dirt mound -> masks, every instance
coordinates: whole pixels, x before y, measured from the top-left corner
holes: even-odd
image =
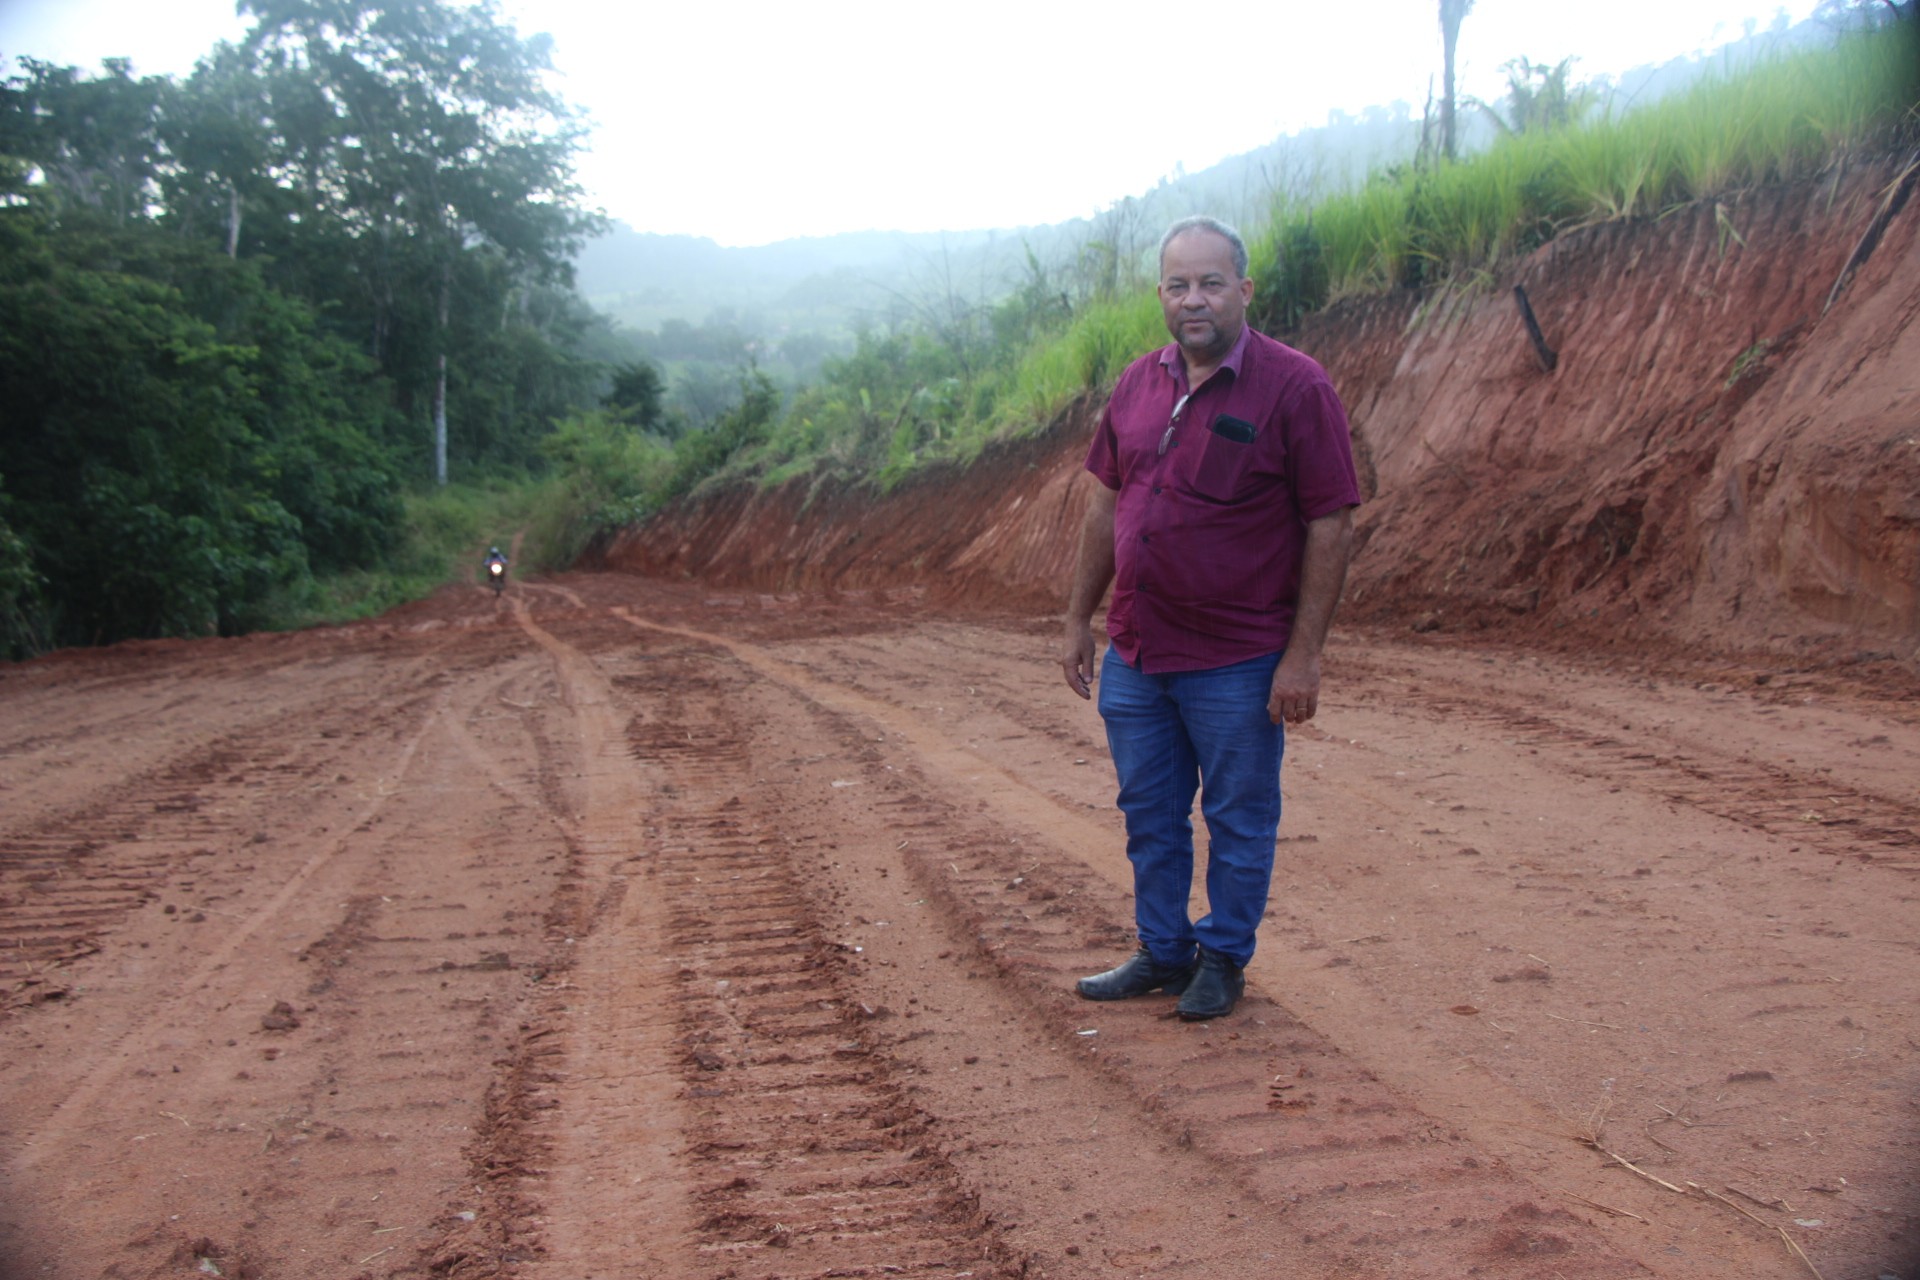
[[[1920,615],[1920,201],[1900,211],[1829,311],[1825,302],[1898,174],[1883,162],[1646,221],[1608,223],[1565,234],[1486,287],[1348,302],[1315,317],[1291,341],[1326,364],[1350,407],[1368,495],[1346,616],[1428,629],[1513,628],[1580,647],[1666,645],[1915,661]],[[1053,606],[1062,594],[1086,492],[1078,468],[1099,404],[1087,398],[1034,437],[997,447],[972,468],[937,471],[883,496],[856,482],[802,478],[766,491],[737,486],[707,491],[612,539],[595,558],[607,566],[773,590],[919,588],[951,600]],[[1544,372],[1510,290],[1523,284],[1558,362]]]

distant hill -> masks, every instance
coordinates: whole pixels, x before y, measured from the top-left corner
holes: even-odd
[[[575,261],[580,292],[598,309],[633,329],[657,329],[672,319],[696,325],[722,320],[769,339],[794,330],[851,331],[861,323],[882,324],[916,262],[959,252],[972,256],[1004,232],[913,233],[868,231],[782,241],[764,246],[729,248],[702,237],[641,233],[618,221],[608,234],[589,243]]]
[[[1307,201],[1362,181],[1370,171],[1409,160],[1419,143],[1422,113],[1404,100],[1353,114],[1333,110],[1327,121],[1191,174],[1177,171],[1147,192],[1123,197],[1094,217],[1024,228],[923,233],[860,231],[734,249],[697,236],[642,234],[621,223],[585,247],[576,262],[579,290],[594,307],[632,331],[657,333],[669,326],[715,326],[737,335],[756,353],[804,372],[823,355],[847,349],[860,328],[884,330],[945,303],[989,304],[1017,287],[1027,275],[1029,250],[1058,286],[1100,269],[1139,272],[1165,224],[1189,213],[1210,212],[1257,234],[1278,200]],[[1605,110],[1624,110],[1678,90],[1704,75],[1791,44],[1832,38],[1831,28],[1813,19],[1788,28],[1782,19],[1770,30],[1727,45],[1708,59],[1680,58],[1587,83]],[[1467,148],[1487,143],[1495,131],[1480,112],[1468,109],[1461,115]]]

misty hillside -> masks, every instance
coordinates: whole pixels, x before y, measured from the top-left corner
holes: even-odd
[[[1398,101],[1353,115],[1334,109],[1327,121],[1190,174],[1177,169],[1149,191],[1122,197],[1093,216],[1037,227],[926,233],[867,230],[746,247],[723,247],[703,237],[641,233],[622,223],[584,248],[576,261],[580,291],[594,307],[630,330],[656,331],[672,320],[698,327],[716,321],[742,333],[770,355],[792,341],[791,363],[803,367],[849,343],[860,328],[886,330],[944,302],[989,303],[1021,284],[1028,270],[1028,251],[1055,277],[1090,269],[1087,258],[1136,260],[1149,250],[1166,222],[1199,211],[1223,217],[1256,234],[1277,202],[1305,201],[1361,183],[1369,172],[1410,158],[1419,142],[1424,105]],[[1825,39],[1832,33],[1816,19],[1788,27],[1783,19],[1704,58],[1684,57],[1585,82],[1600,110],[1620,110],[1658,98],[1709,74],[1796,44]],[[1485,111],[1469,107],[1462,116],[1465,147],[1489,143],[1497,131]]]

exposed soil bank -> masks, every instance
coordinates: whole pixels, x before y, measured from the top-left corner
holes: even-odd
[[[1893,216],[1875,251],[1824,315],[1828,294],[1900,170],[1879,162],[1825,180],[1683,209],[1661,220],[1606,223],[1561,236],[1482,289],[1353,301],[1314,317],[1291,341],[1327,365],[1349,406],[1369,490],[1347,616],[1432,629],[1503,627],[1554,634],[1576,646],[1649,643],[1916,660],[1920,613],[1920,200]],[[1033,438],[1000,446],[971,469],[938,471],[880,498],[862,485],[801,479],[773,489],[713,488],[612,539],[599,557],[606,566],[773,589],[920,586],[940,596],[1048,605],[1061,595],[1085,494],[1078,466],[1099,405],[1088,399]],[[1524,284],[1559,362],[1543,372],[1510,291]]]

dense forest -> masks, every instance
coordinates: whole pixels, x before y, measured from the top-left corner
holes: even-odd
[[[246,39],[214,49],[187,80],[133,76],[122,61],[93,76],[26,57],[0,87],[0,396],[6,420],[0,462],[0,603],[12,651],[147,635],[231,632],[266,623],[320,573],[377,565],[397,543],[408,483],[534,464],[555,419],[593,399],[606,380],[607,327],[571,292],[570,259],[598,221],[581,209],[572,174],[580,124],[544,86],[545,45],[517,37],[486,5],[360,0],[248,0]]]

